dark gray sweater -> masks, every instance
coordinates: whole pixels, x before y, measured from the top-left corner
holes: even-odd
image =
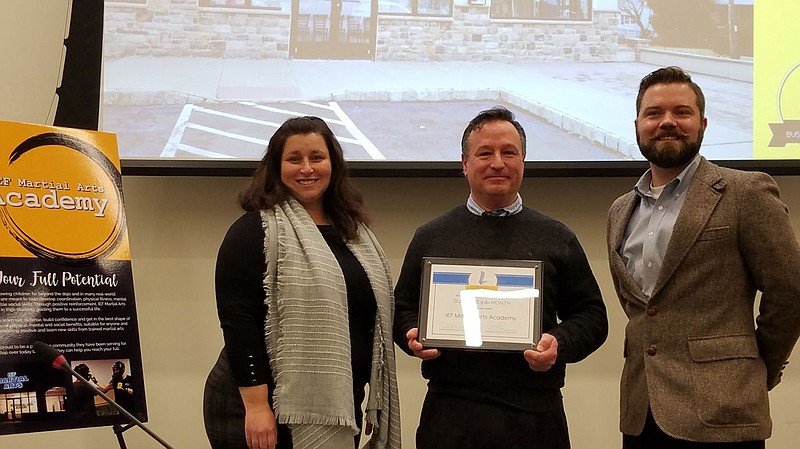
[[[438,358],[422,362],[422,375],[430,381],[429,388],[434,391],[501,403],[528,410],[538,410],[550,408],[539,400],[544,396],[558,397],[558,391],[564,384],[566,364],[582,360],[598,348],[606,339],[608,330],[606,311],[598,285],[591,271],[585,254],[574,233],[561,223],[529,208],[524,208],[520,213],[506,217],[484,217],[473,214],[463,204],[420,227],[416,232],[408,248],[395,292],[396,310],[394,325],[394,339],[401,349],[410,354],[405,335],[410,328],[418,326],[418,313],[423,257],[440,257],[519,260],[535,260],[543,262],[543,331],[554,335],[558,341],[558,356],[556,364],[547,372],[537,373],[530,369],[521,352],[499,352],[444,349]]]

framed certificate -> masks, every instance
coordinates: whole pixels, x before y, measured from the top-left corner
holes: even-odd
[[[542,334],[542,261],[437,258],[425,257],[424,262],[419,318],[419,341],[427,348],[451,348],[516,351],[535,348]]]

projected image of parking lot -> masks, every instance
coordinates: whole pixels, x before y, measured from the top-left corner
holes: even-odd
[[[118,134],[119,145],[129,157],[257,159],[263,156],[269,138],[283,121],[294,116],[315,115],[324,119],[337,136],[348,160],[409,160],[432,161],[457,160],[460,153],[460,136],[450,131],[465,127],[475,112],[495,106],[496,102],[405,102],[388,105],[383,102],[337,102],[322,103],[306,102],[259,104],[250,102],[185,106],[179,111],[173,107],[164,107],[160,113],[150,112],[176,124],[170,133],[159,138],[148,132]],[[609,160],[619,158],[618,154],[580,136],[570,133],[512,105],[503,105],[514,111],[529,136],[528,160]],[[123,123],[127,115],[126,107],[112,107],[106,113],[106,124]]]
[[[672,31],[675,26],[688,26],[665,10],[653,24],[648,3],[635,0],[618,3],[616,10],[606,2],[518,2],[499,0],[478,4],[431,0],[257,1],[200,0],[189,7],[166,1],[156,15],[143,13],[156,7],[145,1],[135,15],[115,2],[106,3],[104,50],[104,86],[103,129],[117,134],[122,159],[259,159],[274,131],[284,120],[297,115],[317,115],[326,120],[342,143],[348,161],[457,161],[460,136],[469,119],[482,109],[501,104],[515,112],[529,134],[528,161],[576,161],[641,160],[634,133],[635,101],[640,78],[661,65],[684,65],[712,101],[705,112],[709,120],[702,153],[710,159],[749,159],[753,158],[752,1],[714,7],[692,20],[706,24],[689,35]]]

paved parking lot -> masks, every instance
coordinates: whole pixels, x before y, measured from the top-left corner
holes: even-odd
[[[325,119],[339,139],[348,160],[399,160],[444,161],[459,160],[461,131],[478,111],[494,106],[497,102],[402,102],[389,104],[385,102],[341,102],[317,103],[307,102],[262,104],[246,102],[174,106],[106,106],[104,113],[104,127],[117,130],[121,158],[225,158],[258,159],[262,156],[270,136],[285,119],[300,115],[316,115]],[[563,130],[519,108],[506,104],[516,115],[528,134],[528,160],[600,160],[619,159],[620,155],[586,139]]]
[[[454,160],[464,126],[478,111],[500,103],[515,111],[529,134],[529,161],[581,161],[640,159],[634,136],[634,105],[639,79],[656,67],[636,62],[507,64],[486,62],[435,63],[308,60],[239,60],[233,59],[132,57],[106,61],[103,129],[117,133],[122,158],[260,158],[274,129],[290,116],[310,114],[325,118],[339,137],[350,160],[392,160],[413,161]],[[713,159],[748,159],[752,157],[752,83],[695,74],[708,99],[709,128],[704,141],[704,155]]]

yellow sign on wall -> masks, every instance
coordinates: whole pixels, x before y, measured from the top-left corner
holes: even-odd
[[[100,132],[0,121],[0,217],[6,232],[0,233],[0,257],[36,257],[67,265],[82,265],[98,259],[130,260],[125,212],[123,204],[122,183],[115,135]]]
[[[0,121],[0,308],[0,376],[11,374],[0,396],[27,397],[27,407],[16,407],[0,421],[0,435],[7,434],[116,424],[127,422],[112,406],[94,404],[93,396],[81,393],[83,386],[52,366],[52,360],[43,360],[36,356],[33,343],[37,341],[47,342],[77,367],[84,367],[110,385],[115,384],[113,366],[125,366],[130,379],[130,401],[122,405],[141,420],[146,422],[146,405],[131,264],[116,135],[93,131]]]

